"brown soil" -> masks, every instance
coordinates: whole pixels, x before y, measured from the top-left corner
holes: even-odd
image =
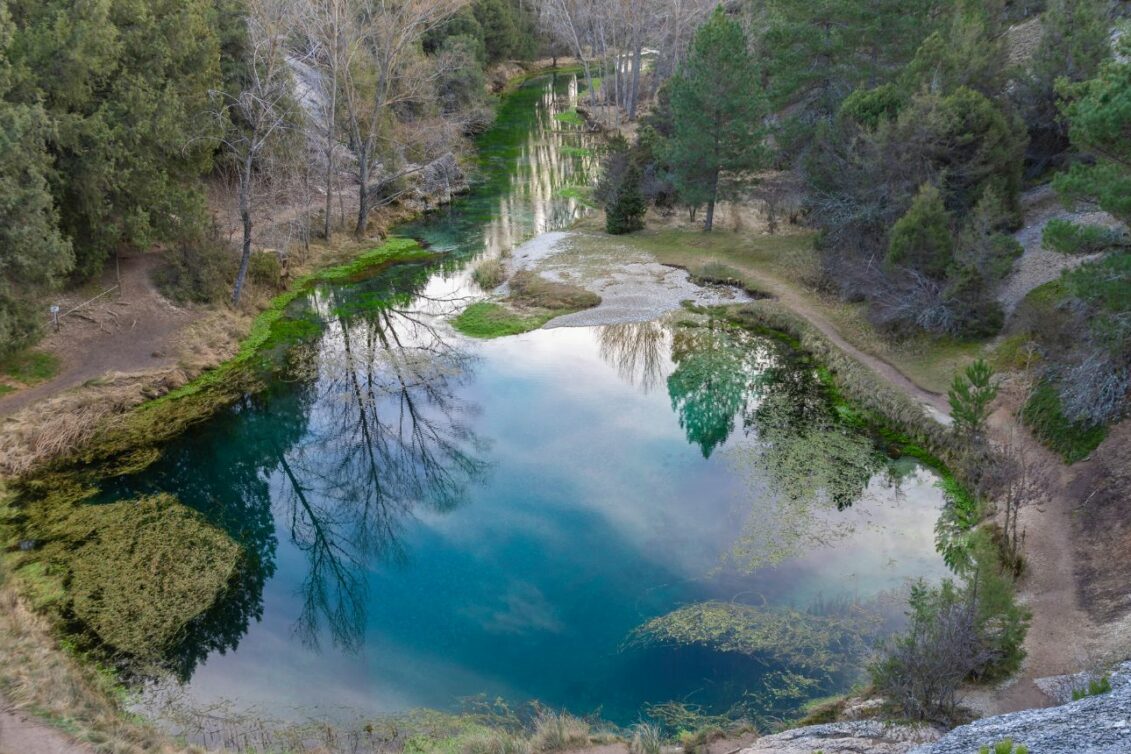
[[[11,707],[0,696],[0,754],[93,754],[93,749],[74,740],[40,721],[30,717]]]
[[[159,253],[149,253],[122,258],[120,266],[122,287],[121,295],[112,293],[62,319],[59,332],[51,332],[37,347],[60,358],[60,371],[51,379],[0,397],[0,417],[10,415],[38,401],[111,372],[135,372],[168,368],[176,364],[176,358],[170,351],[170,344],[177,332],[200,317],[200,312],[175,306],[161,295],[152,282],[152,272],[162,262]],[[57,300],[64,312],[117,284],[115,270],[111,264],[96,284],[62,296]]]
[[[991,420],[991,431],[999,441],[1012,443],[1024,453],[1033,468],[1040,470],[1045,491],[1044,499],[1028,505],[1020,511],[1019,524],[1024,533],[1025,570],[1019,582],[1019,597],[1033,613],[1025,644],[1026,656],[1019,675],[1008,684],[989,696],[985,711],[992,715],[1054,704],[1033,682],[1038,678],[1077,672],[1086,664],[1093,651],[1097,628],[1083,608],[1075,577],[1074,512],[1076,499],[1070,488],[1073,479],[1091,466],[1087,461],[1069,468],[1057,455],[1040,444],[1017,420],[1016,411],[1023,399],[1024,392],[1016,388],[1008,391]]]
[[[1073,504],[1073,530],[1075,541],[1077,587],[1089,616],[1098,623],[1107,624],[1122,620],[1131,613],[1131,557],[1131,521],[1129,517],[1129,502],[1131,498],[1131,421],[1126,421],[1113,428],[1108,438],[1092,455],[1089,461],[1074,468],[1077,472],[1070,483],[1068,492]],[[1124,637],[1123,650],[1131,654],[1131,642]]]

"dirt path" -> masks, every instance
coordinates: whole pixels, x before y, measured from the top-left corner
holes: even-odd
[[[93,749],[86,745],[75,741],[56,729],[11,707],[4,699],[0,696],[0,754],[93,754]]]
[[[1024,535],[1024,551],[1026,570],[1019,583],[1020,598],[1032,612],[1032,619],[1025,643],[1026,657],[1019,675],[1008,685],[989,695],[985,711],[991,715],[1050,705],[1054,702],[1033,683],[1037,678],[1075,673],[1087,666],[1096,638],[1097,628],[1087,611],[1083,609],[1077,583],[1074,513],[1078,503],[1070,488],[1077,475],[1087,473],[1088,461],[1070,467],[1058,456],[1041,445],[1016,419],[1011,400],[991,417],[991,431],[997,440],[1011,443],[1022,451],[1031,465],[1041,476],[1046,498],[1022,509],[1019,519]]]
[[[1025,533],[1026,572],[1019,584],[1020,597],[1034,614],[1025,642],[1027,657],[1019,674],[1004,687],[977,700],[977,706],[987,715],[1047,706],[1053,703],[1033,682],[1038,678],[1077,672],[1088,662],[1098,629],[1082,607],[1077,586],[1073,513],[1078,501],[1070,488],[1074,479],[1086,472],[1087,461],[1068,467],[1061,458],[1041,445],[1016,417],[1016,400],[998,409],[991,419],[991,429],[997,441],[1020,446],[1034,468],[1044,470],[1046,500],[1022,509],[1019,522]],[[788,285],[766,275],[762,281],[781,303],[816,327],[835,345],[928,409],[935,418],[949,425],[949,408],[946,396],[926,390],[889,363],[846,342],[834,326]]]
[[[142,254],[121,259],[122,296],[111,294],[63,320],[60,330],[45,337],[37,347],[60,358],[60,370],[52,379],[0,397],[0,417],[9,415],[38,401],[111,372],[135,372],[172,366],[176,361],[167,351],[174,334],[199,316],[196,312],[175,306],[162,296],[152,282],[151,273],[160,262],[158,254]],[[60,298],[58,302],[65,311],[115,284],[115,272],[112,265],[96,285]]]
[[[1047,184],[1026,192],[1021,198],[1025,221],[1024,226],[1014,234],[1014,238],[1024,249],[1023,255],[1015,262],[1013,271],[1002,283],[997,296],[1007,316],[1013,312],[1024,297],[1034,288],[1058,278],[1062,272],[1097,258],[1102,255],[1069,255],[1046,249],[1043,244],[1043,230],[1051,219],[1068,220],[1079,224],[1117,227],[1120,223],[1108,213],[1091,209],[1071,210],[1065,208],[1056,192]]]

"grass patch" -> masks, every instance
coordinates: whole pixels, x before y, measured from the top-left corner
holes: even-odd
[[[576,109],[572,109],[556,114],[554,117],[555,120],[568,125],[580,126],[584,125],[584,119]]]
[[[996,372],[1024,371],[1029,369],[1040,361],[1041,355],[1032,337],[1026,332],[1018,332],[1003,338],[993,350],[987,360]]]
[[[580,287],[548,280],[528,271],[519,271],[510,280],[511,293],[504,303],[486,301],[472,304],[452,321],[453,326],[463,334],[479,338],[493,338],[519,334],[538,329],[554,317],[597,306],[601,300],[599,296]]]
[[[497,259],[491,259],[480,263],[474,270],[472,276],[474,280],[483,290],[488,291],[493,290],[503,283],[506,278],[506,273],[505,268],[501,260]]]
[[[559,148],[559,151],[563,156],[581,158],[585,158],[593,156],[593,152],[591,149],[569,145],[566,145]]]
[[[6,384],[0,383],[0,396],[3,396],[16,390],[16,388]]]
[[[520,334],[540,328],[555,315],[551,313],[520,314],[505,306],[494,302],[478,302],[469,306],[452,321],[453,326],[463,334],[479,338],[493,338]]]
[[[601,297],[581,287],[549,280],[529,271],[520,271],[513,276],[510,283],[511,291],[508,301],[521,307],[545,309],[560,313],[576,311],[594,307],[600,304]]]
[[[58,358],[52,354],[46,352],[34,350],[26,350],[11,356],[0,363],[0,374],[24,384],[31,385],[48,380],[57,374],[60,366]]]
[[[1021,418],[1043,444],[1060,454],[1069,465],[1085,458],[1100,445],[1107,435],[1107,426],[1091,426],[1072,422],[1064,416],[1060,398],[1054,386],[1044,380],[1036,386],[1021,411]]]
[[[584,206],[595,210],[598,206],[593,197],[591,188],[587,186],[568,185],[557,190],[557,195],[563,198],[577,201]]]

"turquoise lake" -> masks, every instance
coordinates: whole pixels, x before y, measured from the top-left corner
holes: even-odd
[[[295,305],[290,315],[317,323],[321,333],[286,352],[268,386],[172,443],[155,466],[136,476],[105,483],[106,497],[168,490],[234,535],[253,560],[236,590],[194,629],[170,662],[191,700],[204,706],[225,698],[284,718],[350,712],[395,713],[418,707],[454,710],[480,694],[519,705],[532,700],[626,725],[640,719],[648,705],[676,700],[721,713],[739,703],[769,716],[844,687],[858,677],[862,655],[834,669],[816,669],[794,652],[745,653],[695,641],[651,640],[637,629],[652,619],[701,603],[740,606],[772,615],[836,617],[874,638],[898,623],[910,581],[945,576],[933,529],[944,500],[933,473],[905,459],[893,460],[837,420],[812,364],[778,340],[712,323],[655,322],[544,330],[493,341],[473,341],[453,333],[445,319],[479,292],[470,281],[468,266],[546,231],[566,228],[587,211],[570,189],[593,179],[592,138],[554,118],[576,99],[576,78],[533,80],[504,102],[497,127],[480,139],[480,181],[458,204],[399,230],[449,254],[436,263],[403,265],[356,284],[321,288]]]

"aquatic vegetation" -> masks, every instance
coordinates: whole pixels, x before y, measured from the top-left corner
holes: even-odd
[[[584,119],[576,109],[572,109],[554,115],[554,119],[565,124],[575,126],[580,126],[584,125]]]
[[[562,155],[569,157],[579,157],[583,158],[593,156],[593,150],[589,148],[566,145],[559,148]]]
[[[782,607],[759,607],[737,603],[705,602],[693,604],[648,621],[634,631],[629,641],[641,644],[699,645],[723,652],[733,652],[787,665],[822,675],[839,673],[849,668],[867,652],[869,636],[874,629],[872,621],[863,613],[843,615],[820,615]]]
[[[205,522],[200,514],[186,507],[167,494],[103,505],[80,505],[51,527],[45,557],[65,572],[70,606],[60,611],[73,613],[76,619],[96,635],[101,644],[141,660],[157,661],[182,637],[188,625],[207,611],[228,588],[241,564],[241,549],[223,532]]]
[[[571,185],[560,188],[556,194],[562,198],[574,200],[588,208],[598,208],[598,204],[593,196],[592,188],[588,186],[581,186]]]

